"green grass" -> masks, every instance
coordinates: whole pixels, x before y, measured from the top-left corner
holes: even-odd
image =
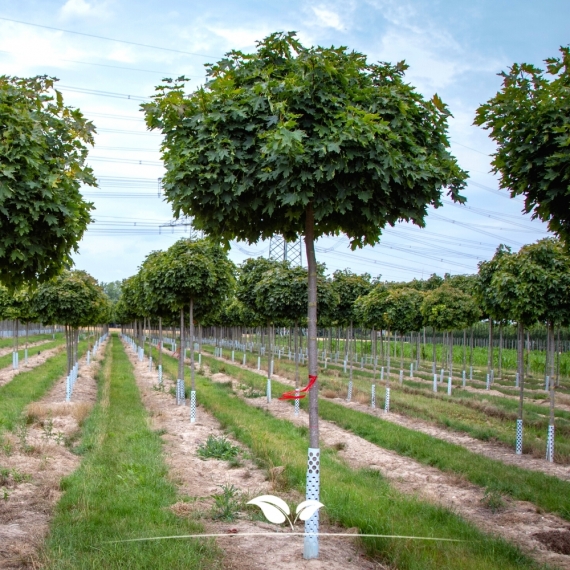
[[[67,370],[67,357],[65,352],[52,357],[42,364],[29,371],[22,372],[16,376],[8,383],[0,387],[0,431],[14,429],[20,419],[25,406],[43,396]],[[80,342],[78,347],[80,356],[86,350],[87,342]]]
[[[40,351],[42,352],[59,346],[63,345],[65,341],[63,338],[58,338],[60,339],[53,340],[42,345],[34,347],[28,349],[28,356],[29,358]],[[12,352],[8,354],[0,357],[0,369],[7,367],[12,365]],[[25,352],[25,348],[20,348],[18,352],[19,356],[19,363],[22,367],[24,363]]]
[[[497,440],[509,447],[514,447],[518,401],[488,394],[471,392],[455,387],[450,398],[446,393],[446,382],[439,386],[438,394],[433,393],[431,383],[424,384],[416,380],[405,379],[402,387],[396,379],[392,378],[391,402],[393,411],[433,423],[441,427],[468,434],[473,437],[484,441]],[[525,402],[524,406],[525,420],[524,443],[523,451],[541,457],[545,454],[548,419],[548,407],[542,407],[536,404]],[[557,461],[566,463],[570,462],[570,412],[555,408],[556,427],[555,434],[555,449]],[[330,367],[326,369],[321,368],[319,376],[322,389],[331,389],[342,397],[346,397],[348,377],[336,367]],[[357,368],[353,371],[353,398],[367,400],[370,396],[372,373],[368,371]],[[275,372],[291,379],[294,377],[294,364],[283,359],[275,361]],[[257,356],[248,354],[247,359],[248,365],[253,367],[257,366]],[[306,368],[302,367],[300,373],[302,377],[306,376]],[[236,361],[241,361],[242,353],[236,353]],[[379,385],[379,372],[375,379]]]
[[[219,552],[210,540],[174,540],[122,543],[109,543],[109,541],[133,538],[193,534],[203,532],[203,527],[189,520],[177,517],[167,508],[177,501],[176,488],[168,481],[167,469],[163,460],[160,437],[149,428],[148,416],[141,401],[130,362],[118,338],[113,335],[106,349],[104,362],[99,374],[99,400],[85,426],[83,448],[87,452],[81,466],[75,473],[63,480],[62,487],[65,492],[58,505],[56,515],[52,523],[44,554],[46,569],[62,570],[69,569],[135,569],[170,570],[218,568]]]
[[[529,501],[549,512],[557,514],[570,521],[570,482],[535,471],[520,468],[500,462],[472,452],[462,447],[349,408],[322,398],[319,402],[319,416],[335,423],[344,429],[352,432],[370,442],[444,471],[465,476],[468,480],[477,485],[494,489],[517,500]],[[245,370],[229,363],[222,363],[210,357],[203,357],[204,361],[215,368],[220,365],[224,367],[226,373],[255,389],[265,384],[265,378],[256,372]],[[276,393],[290,390],[291,386],[272,380],[272,386]],[[306,408],[307,400],[301,400],[301,406]]]
[[[401,570],[466,570],[539,568],[539,566],[506,541],[489,537],[451,511],[422,501],[394,490],[376,470],[352,470],[339,459],[335,449],[322,449],[321,463],[322,491],[321,498],[329,518],[347,528],[358,527],[362,533],[425,536],[460,539],[465,542],[450,543],[394,539],[362,539],[369,554]],[[307,447],[307,429],[294,427],[293,423],[275,418],[265,411],[249,406],[233,393],[229,385],[214,384],[199,375],[197,379],[198,401],[214,415],[226,429],[251,450],[253,456],[264,466],[284,465],[287,484],[303,492],[305,484]],[[165,372],[175,378],[177,361],[165,355],[162,360]],[[225,372],[240,374],[244,380],[252,373],[224,363]]]
[[[28,336],[28,342],[31,343],[37,342],[45,340],[52,340],[52,333],[32,335]],[[13,346],[14,342],[14,339],[10,337],[11,338],[0,338],[0,349],[1,349]],[[19,348],[25,344],[25,336],[20,336],[18,340],[19,342]],[[64,338],[63,333],[55,333],[55,340]]]

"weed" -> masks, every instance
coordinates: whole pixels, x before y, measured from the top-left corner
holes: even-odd
[[[54,426],[53,419],[50,412],[48,419],[43,421],[42,424],[43,438],[47,440],[51,439],[54,435]]]
[[[240,384],[239,386],[239,390],[241,390],[244,398],[257,398],[265,396],[265,394],[263,391],[255,389],[254,388],[253,386],[249,385]]]
[[[200,444],[197,451],[197,455],[205,459],[210,458],[225,460],[230,460],[238,456],[239,448],[231,444],[231,442],[224,437],[216,437],[212,435],[209,435],[206,443]]]
[[[11,441],[6,437],[2,437],[0,441],[0,448],[2,451],[6,456],[10,456],[12,454],[13,450],[13,445]]]
[[[492,511],[490,512],[496,513],[502,510],[506,507],[506,503],[503,496],[499,490],[487,487],[485,491],[484,497],[481,499],[481,503],[486,507]]]
[[[19,421],[16,425],[15,429],[15,433],[19,441],[20,447],[22,451],[26,453],[30,452],[32,448],[28,445],[27,441],[29,433],[29,428],[25,418]]]
[[[234,521],[237,517],[239,512],[243,506],[243,500],[241,492],[232,484],[219,485],[221,492],[213,496],[214,504],[212,507],[212,518],[215,520]]]
[[[163,428],[158,429],[154,430],[157,435],[160,436],[167,434],[167,430]]]
[[[7,489],[3,487],[1,488],[2,492],[2,497],[4,501],[7,501],[9,497],[9,493]]]
[[[232,468],[237,468],[242,467],[243,464],[240,457],[239,456],[235,456],[229,460],[229,467]]]

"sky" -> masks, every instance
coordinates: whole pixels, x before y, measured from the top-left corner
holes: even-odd
[[[25,77],[43,74],[57,77],[66,104],[80,108],[97,128],[96,142],[87,159],[99,180],[99,188],[86,188],[83,195],[95,204],[94,221],[87,230],[74,257],[76,268],[85,270],[101,281],[121,280],[134,274],[149,252],[167,248],[179,238],[190,235],[191,228],[173,219],[171,208],[160,191],[160,179],[164,171],[160,156],[161,136],[146,130],[140,104],[149,100],[163,77],[189,76],[188,91],[204,84],[206,63],[214,63],[230,50],[254,51],[256,41],[275,31],[296,31],[303,45],[346,46],[367,55],[369,61],[408,62],[406,78],[427,99],[438,93],[454,115],[448,126],[452,152],[469,176],[465,207],[445,201],[443,208],[429,210],[423,230],[405,222],[384,231],[380,244],[351,252],[345,236],[322,237],[317,243],[317,260],[326,264],[328,273],[344,269],[400,282],[432,275],[476,273],[478,262],[490,259],[501,242],[515,249],[549,235],[544,224],[522,213],[522,199],[511,199],[491,171],[490,160],[495,147],[484,129],[472,125],[476,109],[501,89],[500,73],[514,63],[526,62],[541,66],[545,58],[557,55],[559,46],[570,44],[570,3],[566,0],[354,0],[314,2],[299,0],[266,1],[94,0],[0,0],[0,74]],[[230,256],[237,264],[246,258],[269,254],[269,242],[232,244]]]

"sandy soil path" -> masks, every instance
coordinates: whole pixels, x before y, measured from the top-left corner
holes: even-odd
[[[233,485],[250,498],[264,494],[276,494],[292,504],[297,504],[304,499],[297,494],[287,494],[274,489],[268,475],[248,459],[242,460],[242,466],[232,469],[227,462],[213,459],[203,461],[196,454],[199,445],[205,442],[209,435],[220,436],[225,435],[217,420],[198,406],[196,424],[189,423],[189,407],[176,406],[174,398],[167,391],[175,385],[165,378],[165,393],[154,389],[157,383],[156,372],[152,373],[148,370],[148,361],[140,362],[129,347],[125,346],[135,370],[137,381],[143,401],[150,413],[153,428],[164,431],[165,453],[171,477],[183,494],[197,499],[193,504],[181,502],[174,506],[173,510],[182,516],[200,516],[207,532],[233,534],[231,538],[218,539],[218,546],[225,552],[224,568],[230,570],[301,570],[305,569],[324,570],[384,569],[385,567],[364,557],[355,539],[347,538],[321,539],[319,560],[305,561],[302,557],[302,537],[287,536],[286,530],[265,522],[250,520],[246,515],[233,522],[213,522],[209,514],[212,506],[212,495],[220,492],[221,485]],[[277,534],[272,537],[247,537],[238,535],[249,532],[271,532]],[[321,532],[342,532],[342,530],[322,524]]]
[[[37,553],[48,531],[48,526],[55,506],[61,495],[60,480],[74,471],[79,465],[81,458],[71,452],[65,443],[78,432],[81,422],[86,418],[95,402],[97,395],[95,376],[104,352],[103,346],[88,368],[84,357],[80,359],[79,376],[75,385],[71,402],[66,402],[66,380],[63,376],[42,399],[29,405],[26,412],[29,424],[23,424],[13,433],[0,434],[0,467],[4,475],[0,474],[0,499],[5,498],[0,507],[0,569],[39,568]]]

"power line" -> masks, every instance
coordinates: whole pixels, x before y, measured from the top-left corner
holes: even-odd
[[[139,131],[135,131],[119,129],[101,128],[97,128],[97,133],[105,132],[106,133],[125,134],[136,135],[147,136],[160,137],[161,135],[155,133]]]
[[[93,156],[89,156],[88,161],[97,161],[106,162],[119,163],[136,164],[146,166],[161,166],[164,164],[159,161],[130,159],[126,158],[101,157]]]
[[[200,57],[211,58],[217,59],[218,56],[194,53],[176,49],[135,42],[102,36],[65,29],[28,22],[2,17],[0,17],[0,20],[7,21],[24,25],[57,31],[77,35],[99,39],[107,41],[111,41],[125,44],[171,52]]]
[[[527,225],[504,219],[507,215],[499,216],[487,210],[466,205],[456,203],[450,200],[445,200],[444,198],[443,203],[451,205],[455,207],[463,208],[468,210],[478,215],[503,222],[509,224],[519,227],[523,228],[527,230],[535,231],[546,234],[548,232],[541,228],[535,227],[531,227]]]
[[[60,61],[100,67],[104,67],[125,70],[143,72],[158,74],[163,75],[163,77],[169,75],[175,76],[180,75],[172,72],[163,72],[154,70],[150,70],[120,66],[81,61],[62,58],[55,58],[56,61]],[[0,53],[3,53],[15,56],[18,55],[14,52],[4,50],[0,50]]]
[[[440,219],[440,220],[460,226],[471,230],[472,231],[484,234],[499,240],[499,242],[504,243],[505,240],[499,236],[495,234],[476,228],[471,224],[461,222],[433,213],[432,212],[431,216],[436,219]],[[512,243],[518,246],[518,247],[522,247],[523,244],[517,243],[512,240],[508,240]]]
[[[139,101],[149,101],[152,99],[150,97],[146,97],[127,94],[97,90],[85,88],[71,86],[60,84],[58,87],[68,91],[73,92],[83,93],[114,98],[118,98]]]
[[[144,122],[143,118],[139,116],[139,117],[124,115],[118,115],[105,113],[101,113],[86,111],[82,110],[83,114],[87,116],[96,116],[105,118],[109,118],[121,120],[126,120],[140,122]]]

